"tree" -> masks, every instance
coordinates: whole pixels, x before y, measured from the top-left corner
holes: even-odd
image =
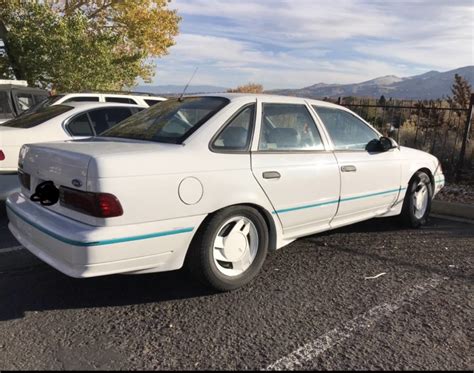
[[[154,68],[151,58],[165,55],[169,47],[174,44],[174,37],[178,32],[179,19],[175,11],[168,9],[168,0],[106,0],[84,1],[74,0],[31,2],[21,2],[14,0],[0,0],[0,38],[3,42],[3,53],[0,53],[0,78],[13,78],[27,80],[30,85],[53,88],[59,91],[96,90],[117,90],[127,86],[133,86],[137,77],[148,80],[153,76]]]
[[[451,104],[452,102],[456,106],[461,109],[468,109],[469,107],[471,92],[471,87],[465,78],[455,73],[455,79],[451,91],[453,95],[449,100]]]
[[[233,93],[249,93],[258,94],[263,93],[264,90],[262,85],[253,83],[248,83],[248,84],[241,86],[238,87],[234,89],[230,89],[226,92]]]
[[[386,97],[385,99],[384,95],[381,95],[380,99],[378,101],[378,105],[381,106],[385,106],[387,102]]]

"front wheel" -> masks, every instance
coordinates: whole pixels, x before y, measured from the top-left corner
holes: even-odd
[[[402,222],[409,227],[418,228],[426,223],[428,216],[430,212],[433,195],[433,190],[430,177],[424,172],[418,171],[412,179],[408,187],[401,214]]]
[[[219,291],[230,291],[243,286],[248,283],[257,275],[261,268],[268,252],[269,236],[267,225],[261,214],[254,208],[246,206],[234,206],[219,211],[205,221],[193,240],[187,259],[186,264],[191,273],[205,284]]]

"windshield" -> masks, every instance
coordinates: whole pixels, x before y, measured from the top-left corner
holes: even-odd
[[[25,114],[1,124],[0,125],[1,126],[19,128],[31,128],[73,109],[73,107],[64,105],[54,105],[56,106],[51,106],[40,109],[33,113]]]
[[[0,119],[9,119],[13,117],[14,116],[10,105],[8,93],[4,91],[0,91]]]
[[[170,143],[180,143],[188,137],[198,128],[229,103],[228,99],[216,97],[192,97],[194,98],[174,99],[163,102],[128,118],[109,130],[100,135],[104,137],[114,137]]]

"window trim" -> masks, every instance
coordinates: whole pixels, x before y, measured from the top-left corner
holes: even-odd
[[[325,153],[329,152],[326,145],[325,140],[318,125],[317,120],[320,118],[315,118],[313,114],[308,106],[305,102],[297,103],[291,102],[287,103],[281,102],[264,102],[260,102],[261,109],[260,124],[260,131],[258,140],[257,145],[257,150],[251,152],[254,154],[310,154]],[[262,123],[263,122],[264,106],[265,104],[272,105],[287,105],[300,106],[304,107],[312,121],[317,132],[320,138],[323,149],[317,150],[319,149],[291,149],[287,150],[279,149],[270,149],[264,150],[260,149],[260,141],[262,137],[263,126]]]
[[[311,103],[310,106],[315,113],[317,117],[324,129],[327,135],[328,141],[330,141],[331,146],[334,153],[339,152],[346,152],[344,153],[355,152],[359,153],[363,152],[367,153],[368,151],[365,149],[337,149],[335,144],[327,127],[323,120],[320,116],[317,110],[319,108],[328,109],[343,112],[348,114],[354,117],[360,121],[364,124],[376,134],[379,138],[383,136],[382,134],[366,121],[355,113],[345,108],[335,107],[322,106],[317,104]]]
[[[214,153],[229,154],[250,154],[252,145],[255,132],[255,128],[257,112],[257,102],[251,102],[253,103],[248,103],[242,106],[222,125],[221,125],[216,133],[211,139],[208,146],[209,150]],[[253,107],[254,108],[253,117],[249,127],[250,137],[246,149],[240,150],[225,149],[219,148],[214,147],[214,143],[231,122],[245,110],[249,107]]]

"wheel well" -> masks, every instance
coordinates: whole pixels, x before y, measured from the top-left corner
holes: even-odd
[[[268,228],[269,234],[269,250],[276,250],[277,244],[277,233],[275,224],[273,219],[270,213],[266,209],[261,206],[255,204],[249,203],[241,203],[243,204],[238,204],[224,207],[226,208],[236,206],[246,206],[251,207],[257,210],[263,217]],[[201,224],[198,230],[200,230],[203,225],[216,213],[224,209],[225,208],[220,209],[208,214],[208,215]]]
[[[254,208],[261,213],[262,217],[263,216],[268,228],[269,232],[269,250],[276,250],[277,244],[277,234],[275,224],[273,219],[270,213],[264,208],[258,205],[252,204],[244,204],[242,205],[248,206]]]
[[[409,181],[409,185],[410,185],[413,179],[417,173],[421,171],[427,174],[430,178],[431,184],[434,192],[435,184],[435,182],[434,177],[431,171],[427,168],[420,168],[414,173]]]

